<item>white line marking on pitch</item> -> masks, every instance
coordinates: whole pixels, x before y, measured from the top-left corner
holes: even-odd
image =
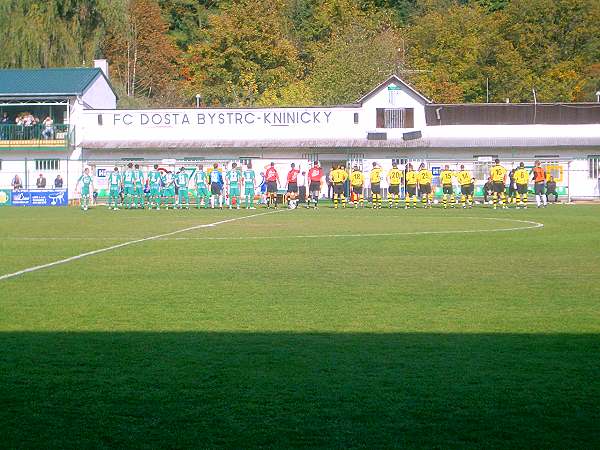
[[[359,233],[337,234],[292,235],[270,236],[241,236],[219,237],[196,237],[164,238],[158,239],[162,241],[177,240],[202,240],[211,241],[234,240],[260,240],[283,239],[320,238],[339,238],[350,237],[354,238],[369,237],[404,236],[405,235],[427,235],[450,234],[482,233],[485,232],[504,232],[540,228],[544,226],[543,224],[538,222],[514,219],[498,218],[478,218],[475,219],[488,220],[499,220],[523,223],[528,226],[492,229],[456,230],[432,231],[398,232],[388,233]]]
[[[387,233],[364,233],[330,234],[296,235],[264,236],[241,236],[219,237],[181,237],[171,238],[167,236],[154,239],[163,241],[176,240],[255,240],[286,239],[344,237],[378,237],[408,235],[452,234],[514,231],[539,228],[545,226],[541,223],[518,219],[463,216],[465,217],[446,217],[449,218],[501,221],[507,221],[527,224],[527,226],[493,229],[455,230],[429,231],[399,232]],[[119,240],[119,237],[67,237],[7,237],[4,239],[15,240],[28,240],[35,241],[39,240],[54,241],[67,241],[88,240],[92,241],[107,240]],[[216,225],[210,224],[206,224],[195,227],[196,228],[214,227]],[[277,211],[271,211],[270,213],[279,212]]]
[[[19,276],[24,274],[67,263],[87,257],[139,243],[166,238],[178,234],[203,228],[215,226],[237,221],[274,213],[281,212],[287,210],[278,210],[227,219],[207,224],[197,225],[174,231],[144,238],[137,239],[95,250],[52,262],[24,269],[16,272],[3,275],[0,276],[0,281]]]

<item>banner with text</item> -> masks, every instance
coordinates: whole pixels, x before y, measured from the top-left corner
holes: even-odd
[[[21,190],[17,191],[13,191],[11,196],[12,206],[67,206],[68,202],[68,197],[67,190]]]

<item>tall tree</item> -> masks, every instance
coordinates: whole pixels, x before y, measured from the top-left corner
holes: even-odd
[[[596,0],[513,0],[506,9],[504,19],[500,25],[507,40],[511,42],[532,71],[534,78],[533,82],[542,101],[571,101],[590,96],[590,92],[585,92],[587,70],[590,66],[600,61],[600,3]]]
[[[77,66],[87,64],[94,58],[100,55],[100,45],[107,22],[104,12],[117,11],[123,0],[31,0],[26,2],[19,0],[2,0],[0,4],[0,40],[3,48],[0,52],[0,67],[38,67]]]
[[[156,0],[129,0],[127,7],[126,15],[108,31],[103,50],[111,66],[112,75],[124,88],[126,97],[144,96],[149,97],[159,97],[167,91],[177,80],[178,76],[176,64],[179,54],[176,47],[168,36],[168,25],[161,15],[161,11]]]
[[[468,6],[455,4],[445,11],[434,10],[427,13],[408,29],[408,61],[411,67],[426,71],[409,77],[423,92],[438,102],[483,102],[487,100],[487,86],[490,86],[490,101],[503,101],[506,97],[518,101],[531,97],[532,79],[531,72],[511,43],[502,36],[498,25],[502,16],[500,12],[490,14],[478,6]]]
[[[224,105],[254,105],[267,90],[276,90],[288,85],[297,79],[300,67],[297,49],[288,36],[288,23],[283,13],[285,4],[283,0],[241,0],[223,5],[221,14],[211,16],[209,20],[210,28],[206,31],[204,41],[190,47],[186,53],[188,69],[188,91],[192,93],[199,92],[207,104]]]

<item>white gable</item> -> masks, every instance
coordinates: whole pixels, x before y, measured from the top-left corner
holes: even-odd
[[[408,130],[420,130],[424,128],[426,124],[425,113],[425,105],[430,102],[427,98],[401,80],[397,76],[393,76],[378,86],[359,100],[362,106],[362,113],[368,129],[376,129],[377,109],[389,110],[412,109],[414,112],[414,126]],[[402,130],[406,131],[408,129],[404,128]]]
[[[82,99],[84,103],[93,109],[115,109],[117,101],[115,94],[104,76],[97,76],[96,78],[85,91],[82,96]]]

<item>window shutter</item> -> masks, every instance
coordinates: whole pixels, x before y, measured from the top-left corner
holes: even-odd
[[[405,112],[404,123],[404,128],[414,128],[414,109],[412,108],[407,108],[403,111]]]
[[[384,128],[385,126],[385,110],[382,108],[377,108],[376,111],[376,128]]]

